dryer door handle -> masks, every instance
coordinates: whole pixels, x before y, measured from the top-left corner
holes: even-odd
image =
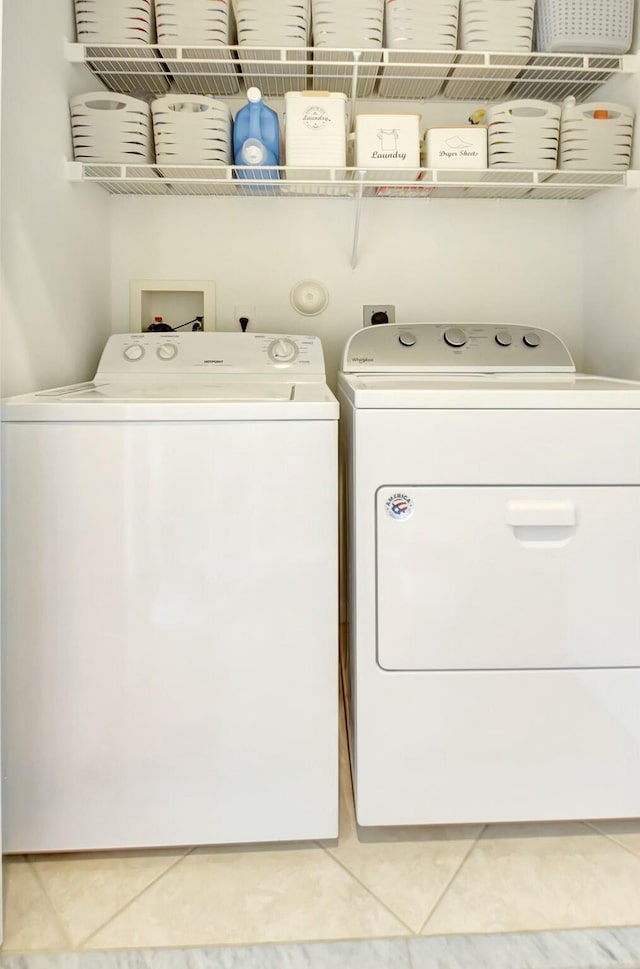
[[[531,527],[575,527],[577,523],[577,515],[575,506],[571,501],[537,500],[512,500],[507,503],[506,512],[506,523],[514,528]]]

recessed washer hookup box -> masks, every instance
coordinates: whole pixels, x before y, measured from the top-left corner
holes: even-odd
[[[433,169],[483,169],[487,167],[487,126],[473,125],[430,127],[426,134],[426,166]]]

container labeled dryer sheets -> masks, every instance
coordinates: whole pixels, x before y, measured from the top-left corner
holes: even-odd
[[[389,170],[402,169],[402,179],[413,180],[418,179],[420,166],[420,115],[411,113],[387,114],[360,114],[356,116],[354,128],[355,139],[354,162],[356,168],[374,172],[369,177],[375,177],[380,170]]]
[[[285,93],[285,128],[286,178],[292,179],[326,178],[326,169],[344,169],[346,165],[346,95],[342,93],[332,93],[320,91],[294,92]]]
[[[479,125],[451,125],[428,128],[426,135],[426,166],[431,169],[483,169],[487,167],[487,126]]]

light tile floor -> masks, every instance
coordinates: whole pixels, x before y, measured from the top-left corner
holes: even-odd
[[[620,822],[479,826],[358,831],[355,822],[344,728],[341,755],[341,828],[339,842],[251,847],[232,847],[10,858],[5,860],[5,939],[2,960],[7,953],[122,950],[366,939],[383,940],[483,933],[504,933],[640,925],[640,822]]]

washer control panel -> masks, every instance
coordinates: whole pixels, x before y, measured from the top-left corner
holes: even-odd
[[[277,375],[283,371],[294,372],[298,375],[311,374],[324,377],[325,369],[322,346],[318,337],[293,335],[232,333],[217,331],[200,333],[140,333],[111,336],[104,349],[98,370],[98,375],[115,374],[176,374],[212,372],[247,374]]]
[[[575,372],[575,365],[568,349],[556,335],[544,329],[516,324],[511,325],[478,323],[450,324],[416,323],[412,324],[389,324],[363,328],[350,337],[345,349],[342,368],[344,373],[461,372]]]

